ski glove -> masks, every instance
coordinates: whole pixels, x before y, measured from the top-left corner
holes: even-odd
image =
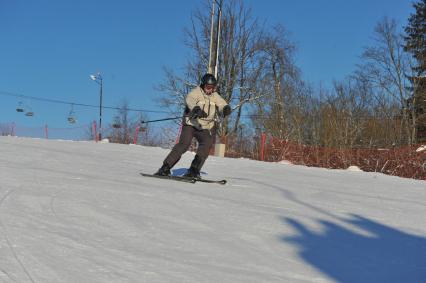
[[[190,114],[190,118],[193,119],[202,118],[206,118],[208,116],[207,113],[202,110],[199,106],[195,106],[192,110]]]
[[[228,105],[227,105],[223,107],[222,113],[224,117],[225,117],[231,114],[231,110],[232,111],[230,106]]]

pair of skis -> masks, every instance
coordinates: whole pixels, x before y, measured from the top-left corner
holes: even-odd
[[[150,177],[162,179],[172,180],[190,183],[202,182],[207,183],[212,183],[224,185],[228,182],[225,180],[214,180],[199,178],[191,178],[176,176],[161,176],[152,174],[140,173],[142,176],[146,177]]]

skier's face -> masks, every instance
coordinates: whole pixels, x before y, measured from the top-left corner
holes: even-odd
[[[211,95],[214,91],[215,89],[215,85],[205,85],[204,88],[204,90],[207,95]]]

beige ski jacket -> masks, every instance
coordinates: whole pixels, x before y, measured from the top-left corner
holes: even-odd
[[[215,119],[217,111],[222,112],[223,108],[228,104],[217,92],[213,92],[211,95],[207,95],[202,88],[198,86],[195,88],[187,95],[186,100],[187,112],[192,110],[195,106],[199,106],[207,115],[207,118],[202,118],[192,119],[189,117],[185,117],[185,123],[194,127],[200,130],[205,129],[211,130],[215,124]]]

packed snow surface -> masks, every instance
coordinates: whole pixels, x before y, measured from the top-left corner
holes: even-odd
[[[59,141],[0,136],[0,282],[257,282],[355,282],[426,282],[426,182],[371,173],[324,169],[248,160],[210,157],[203,168],[204,178],[227,179],[228,185],[198,183],[192,184],[139,176],[139,172],[155,173],[169,150],[160,148],[103,143]],[[174,174],[183,174],[193,158],[193,153],[186,153],[174,169]]]

